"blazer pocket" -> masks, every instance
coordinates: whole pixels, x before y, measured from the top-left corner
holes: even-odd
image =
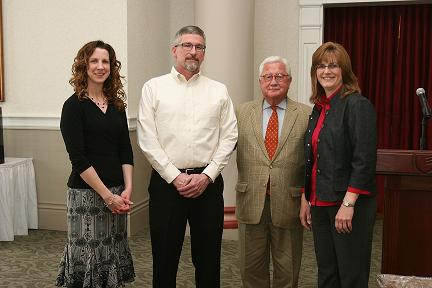
[[[237,183],[235,189],[237,191],[242,193],[246,192],[248,184],[243,182],[244,183]]]
[[[301,195],[301,188],[297,187],[290,187],[289,186],[288,191],[291,195],[291,197],[300,197]]]

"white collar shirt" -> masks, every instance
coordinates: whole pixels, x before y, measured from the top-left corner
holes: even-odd
[[[214,181],[227,163],[236,145],[238,133],[236,119],[232,102],[225,85],[210,79],[198,73],[188,80],[173,67],[171,73],[151,79],[144,84],[138,110],[137,133],[139,146],[154,169],[170,184],[180,173],[179,169],[202,167],[206,167],[203,172]]]

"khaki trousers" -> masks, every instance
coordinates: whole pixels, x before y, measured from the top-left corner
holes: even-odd
[[[298,287],[298,278],[301,262],[302,252],[303,232],[303,228],[293,229],[284,229],[276,227],[271,223],[270,202],[270,196],[267,194],[261,218],[259,224],[249,224],[239,223],[240,263],[240,271],[244,288],[265,288],[270,287],[270,254],[272,258],[273,270],[273,288],[285,288]]]

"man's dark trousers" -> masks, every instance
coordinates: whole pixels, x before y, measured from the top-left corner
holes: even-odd
[[[186,198],[181,196],[172,183],[168,184],[157,172],[153,171],[149,187],[150,200],[149,211],[153,261],[153,288],[176,288],[176,276],[186,228],[186,223],[189,221],[191,240],[192,261],[195,267],[195,275],[196,287],[208,288],[220,287],[220,258],[224,216],[223,185],[223,180],[221,175],[216,178],[214,182],[209,184],[203,194],[196,198]]]

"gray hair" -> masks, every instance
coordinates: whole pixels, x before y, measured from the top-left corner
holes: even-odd
[[[189,34],[195,34],[201,36],[204,40],[204,44],[205,46],[206,39],[204,31],[200,28],[197,26],[189,25],[184,27],[183,27],[179,30],[177,32],[174,37],[173,46],[180,44],[181,38],[182,35]]]
[[[272,63],[282,63],[285,65],[287,73],[291,76],[291,70],[289,65],[286,59],[279,56],[272,56],[265,58],[262,62],[259,67],[259,75],[260,77],[263,70],[265,64]]]

